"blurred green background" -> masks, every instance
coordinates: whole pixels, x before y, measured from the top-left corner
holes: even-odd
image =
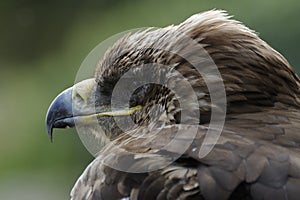
[[[50,103],[57,94],[74,83],[77,70],[85,57],[97,44],[113,34],[133,28],[152,26],[160,27],[172,24],[178,24],[193,14],[213,8],[224,9],[251,28],[259,32],[260,36],[285,56],[298,72],[300,64],[300,36],[300,2],[296,0],[259,0],[245,1],[229,0],[225,1],[217,0],[152,0],[142,1],[100,0],[96,1],[86,0],[63,1],[14,0],[8,1],[2,0],[0,6],[0,97],[0,199],[7,200],[24,199],[63,200],[69,198],[69,193],[74,183],[85,167],[93,158],[85,149],[74,130],[55,130],[53,145],[49,142],[45,129],[44,120],[47,109]]]

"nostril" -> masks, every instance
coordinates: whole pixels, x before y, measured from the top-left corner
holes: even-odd
[[[73,90],[73,99],[76,103],[74,104],[79,105],[81,106],[79,107],[86,106],[90,103],[90,100],[92,96],[94,89],[94,79],[89,79],[84,81],[83,81],[74,85]]]
[[[88,92],[85,88],[81,87],[75,87],[73,90],[73,101],[76,105],[81,107],[88,104],[88,100],[89,96]]]
[[[85,101],[85,99],[81,96],[83,95],[81,95],[77,92],[76,91],[75,97],[76,101],[80,103],[84,103]]]

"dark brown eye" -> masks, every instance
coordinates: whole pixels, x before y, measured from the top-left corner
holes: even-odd
[[[163,94],[170,91],[169,90],[169,89],[161,85],[150,83],[152,84],[146,84],[136,89],[133,94],[132,94],[130,99],[130,103],[129,103],[131,107],[139,105],[143,106],[150,102],[151,102],[154,104],[163,103],[165,98]],[[162,101],[158,102],[157,103],[157,99],[159,99]]]

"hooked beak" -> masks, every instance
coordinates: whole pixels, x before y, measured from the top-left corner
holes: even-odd
[[[96,112],[92,109],[95,109],[94,103],[96,102],[91,100],[95,98],[95,79],[88,79],[74,85],[74,86],[69,88],[65,90],[56,97],[51,104],[47,112],[46,117],[46,127],[48,135],[52,143],[53,137],[53,128],[66,128],[75,126],[75,119],[81,116],[86,116],[94,114]]]
[[[95,103],[96,101],[96,85],[95,79],[87,79],[76,84],[72,87],[65,90],[56,97],[51,104],[47,112],[46,117],[46,127],[48,135],[52,143],[53,140],[53,128],[63,128],[74,127],[78,125],[82,125],[84,126],[97,122],[97,118],[103,116],[123,116],[130,115],[134,113],[142,108],[141,106],[136,106],[128,109],[124,109],[111,111],[110,105],[100,107],[96,109]]]

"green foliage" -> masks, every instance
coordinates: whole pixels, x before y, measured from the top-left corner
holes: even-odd
[[[66,199],[70,190],[76,179],[92,158],[81,143],[75,130],[54,130],[54,143],[50,144],[45,129],[44,120],[48,106],[52,100],[59,92],[73,84],[78,69],[85,56],[100,42],[110,36],[119,32],[138,27],[155,26],[159,27],[171,24],[177,24],[193,14],[213,8],[224,9],[251,28],[259,32],[260,36],[286,57],[299,72],[300,57],[297,55],[300,50],[300,27],[298,23],[300,4],[298,0],[289,0],[285,1],[275,0],[271,1],[267,0],[242,1],[230,0],[225,1],[217,0],[191,0],[185,1],[181,0],[111,1],[100,1],[96,3],[92,1],[58,1],[45,4],[39,1],[21,2],[15,1],[0,2],[0,23],[1,27],[0,48],[0,125],[1,129],[0,140],[0,199],[18,199],[15,193],[10,194],[7,190],[17,190],[7,185],[18,183],[17,187],[22,187],[19,180],[30,177],[34,177],[26,183],[34,186],[40,181],[54,192],[44,193],[45,196],[55,193],[58,199]],[[26,199],[23,193],[19,195]],[[33,196],[28,195],[28,199]]]

